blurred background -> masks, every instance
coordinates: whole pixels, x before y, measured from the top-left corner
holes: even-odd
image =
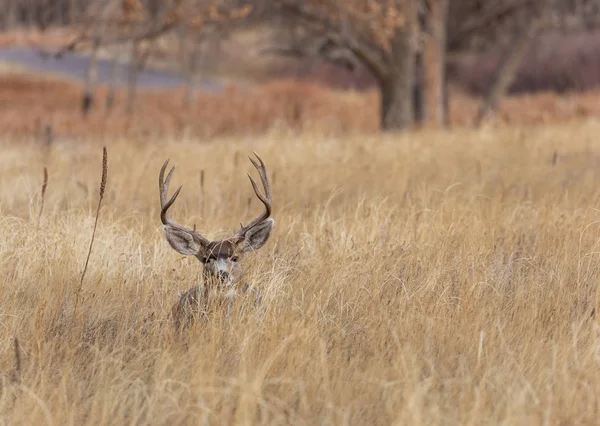
[[[534,124],[567,120],[600,114],[597,85],[600,80],[600,1],[589,0],[267,0],[0,0],[0,131],[5,135],[45,138],[54,137],[77,138],[112,135],[185,135],[197,137],[262,133],[276,127],[332,133],[402,131],[430,127],[479,126],[484,123]]]

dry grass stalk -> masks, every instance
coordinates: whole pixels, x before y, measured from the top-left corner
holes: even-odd
[[[47,167],[44,167],[44,175],[42,187],[41,192],[41,202],[40,209],[38,217],[38,228],[39,228],[41,221],[41,217],[43,212],[45,196],[48,182],[48,176]]]
[[[83,285],[84,278],[86,273],[95,237],[98,220],[101,206],[106,186],[108,170],[107,165],[107,150],[105,146],[103,148],[102,173],[100,186],[99,193],[99,197],[94,226],[93,231],[85,264],[78,287],[77,286],[74,314],[76,315],[79,302],[80,295]]]
[[[47,124],[44,128],[44,137],[45,145],[47,153],[49,153],[53,145],[54,140],[54,136],[53,127],[51,124]]]
[[[11,380],[13,384],[17,385],[21,385],[22,375],[22,370],[21,355],[19,342],[17,337],[14,337],[13,341],[14,351],[14,369],[11,376]]]
[[[200,211],[203,218],[205,215],[205,198],[206,200],[205,193],[205,173],[204,169],[201,169],[200,174],[200,179],[201,199],[201,207]]]

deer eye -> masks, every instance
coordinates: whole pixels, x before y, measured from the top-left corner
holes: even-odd
[[[231,261],[236,262],[238,262],[239,259],[238,256],[233,256],[231,259]]]

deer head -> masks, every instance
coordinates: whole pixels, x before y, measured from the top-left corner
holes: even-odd
[[[174,166],[164,180],[164,173],[169,161],[165,162],[160,171],[159,180],[161,211],[161,219],[166,238],[172,248],[181,254],[196,257],[203,265],[203,275],[205,283],[213,283],[217,288],[233,286],[240,282],[243,272],[241,265],[241,261],[246,254],[259,249],[267,242],[273,228],[274,220],[270,218],[272,195],[265,165],[259,155],[254,152],[259,163],[249,156],[250,160],[259,173],[264,190],[264,195],[260,192],[256,183],[252,177],[248,175],[255,193],[265,208],[264,212],[252,222],[245,226],[241,225],[240,229],[231,237],[223,240],[210,241],[198,232],[195,227],[191,229],[183,226],[172,220],[168,214],[168,210],[177,198],[182,187],[178,188],[170,199],[168,199],[168,186],[175,168]]]

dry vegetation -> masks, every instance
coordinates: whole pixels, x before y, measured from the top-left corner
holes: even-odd
[[[0,47],[28,46],[38,48],[56,48],[67,44],[72,41],[77,34],[76,32],[65,28],[53,28],[45,31],[41,31],[31,28],[25,29],[14,29],[10,31],[2,31],[0,34]]]
[[[173,137],[200,137],[260,135],[277,128],[324,133],[331,135],[349,135],[357,132],[374,133],[379,127],[378,106],[379,98],[376,92],[338,92],[313,83],[283,80],[248,88],[238,88],[233,84],[220,93],[198,93],[195,104],[188,110],[183,104],[183,89],[141,90],[136,111],[132,117],[125,113],[125,92],[119,91],[117,108],[107,113],[104,107],[106,88],[102,86],[98,91],[96,108],[84,121],[80,112],[81,85],[58,79],[31,74],[9,72],[0,76],[0,133],[17,137],[41,134],[45,124],[51,124],[57,134],[64,138],[79,139],[91,136]],[[502,101],[498,117],[493,124],[507,124],[518,125],[565,122],[592,116],[600,116],[599,91],[558,95],[548,93],[514,96]],[[478,108],[479,100],[454,89],[451,99],[451,119],[453,126],[470,126]]]
[[[263,136],[202,142],[191,139],[117,139],[58,144],[48,153],[33,141],[4,139],[0,161],[0,421],[4,424],[362,424],[554,424],[596,424],[600,391],[598,308],[600,198],[597,190],[600,173],[599,123],[592,120],[568,125],[443,134],[432,132],[400,137],[333,137],[275,131]],[[218,312],[203,325],[177,337],[169,320],[170,307],[198,278],[200,264],[171,250],[160,229],[157,175],[167,156],[178,166],[173,187],[185,183],[172,215],[189,226],[195,224],[212,238],[248,219],[261,209],[244,174],[252,169],[245,156],[255,149],[269,165],[273,181],[275,232],[265,247],[247,260],[248,277],[265,295],[261,309],[239,301],[245,309],[228,317]],[[74,315],[75,295],[87,253],[98,197],[103,143],[108,146],[108,179],[93,250],[81,293],[78,315]],[[48,168],[48,183],[40,228],[37,224],[44,165]],[[206,170],[205,201],[200,198],[200,169]],[[18,363],[12,336],[18,337]]]

